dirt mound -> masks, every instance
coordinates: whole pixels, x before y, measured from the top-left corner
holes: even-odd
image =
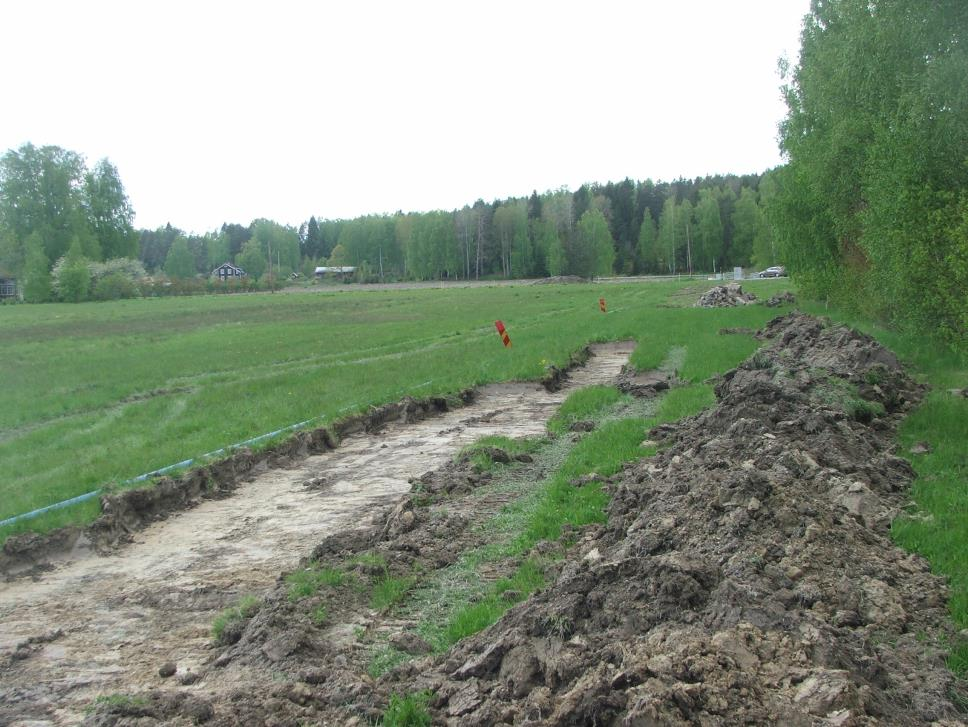
[[[540,383],[548,392],[555,392],[561,389],[568,377],[570,371],[577,368],[584,366],[593,354],[588,346],[584,346],[570,356],[568,361],[564,367],[560,367],[553,365],[549,365],[546,369],[545,375],[541,378]]]
[[[431,689],[436,717],[455,723],[628,724],[738,723],[867,724],[878,718],[894,724],[917,724],[955,717],[952,695],[963,688],[945,668],[939,644],[947,636],[946,589],[922,558],[898,550],[887,537],[890,520],[907,503],[904,492],[913,475],[909,464],[893,455],[891,440],[898,415],[919,399],[920,390],[901,370],[894,356],[867,337],[799,314],[775,320],[762,335],[772,343],[725,377],[717,387],[719,406],[701,415],[649,433],[667,446],[655,457],[628,468],[614,489],[607,529],[586,535],[552,587],[511,611],[497,625],[458,645],[446,658],[396,674],[395,690]]]
[[[788,291],[785,292],[772,296],[764,302],[764,305],[768,307],[778,307],[784,304],[796,304],[796,297]]]
[[[649,431],[661,452],[607,479],[612,496],[606,524],[567,533],[559,547],[571,548],[550,572],[546,589],[514,606],[494,625],[441,654],[419,657],[375,678],[367,673],[368,658],[353,633],[377,631],[398,651],[420,656],[430,646],[409,632],[404,615],[375,611],[360,589],[325,590],[297,602],[288,597],[290,585],[282,581],[256,614],[235,628],[235,644],[215,653],[205,676],[206,685],[235,683],[239,675],[265,674],[265,690],[229,690],[196,717],[219,724],[320,722],[363,725],[376,719],[392,695],[428,690],[434,723],[458,725],[533,724],[561,725],[789,724],[793,725],[958,724],[956,704],[968,701],[964,686],[945,668],[942,645],[954,636],[947,618],[945,586],[923,559],[895,548],[888,535],[891,520],[906,503],[912,468],[892,453],[895,425],[922,394],[891,353],[863,334],[799,314],[774,319],[759,335],[768,344],[716,384],[717,406],[703,414]],[[349,564],[353,581],[368,584],[444,567],[489,536],[473,525],[500,507],[500,499],[461,498],[481,482],[465,460],[418,478],[414,492],[381,515],[373,527],[339,533],[317,546],[308,562]],[[143,702],[146,720],[182,718],[184,708],[174,697],[155,694]],[[107,725],[116,713],[107,706],[90,721]],[[311,614],[322,606],[327,625],[313,624]]]
[[[740,284],[736,283],[728,283],[730,284],[714,287],[702,294],[695,305],[697,307],[731,307],[739,305],[746,305],[756,300],[756,296],[750,293],[744,293]]]
[[[638,371],[634,367],[628,366],[622,370],[617,383],[617,387],[620,391],[639,397],[653,397],[677,384],[676,373],[659,370]]]
[[[104,494],[100,497],[102,515],[87,528],[67,527],[42,535],[27,533],[8,538],[0,552],[0,575],[10,577],[34,573],[49,567],[51,562],[89,548],[104,552],[130,540],[131,534],[173,513],[191,508],[204,500],[229,496],[241,483],[270,468],[283,467],[304,458],[336,447],[340,438],[361,431],[376,431],[391,421],[416,421],[464,404],[473,399],[473,392],[468,390],[453,398],[431,397],[423,399],[405,398],[338,421],[331,426],[296,433],[283,441],[258,452],[244,447],[222,460],[196,468],[178,477],[161,477],[153,485]]]

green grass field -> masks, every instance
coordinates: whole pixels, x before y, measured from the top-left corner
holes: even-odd
[[[660,306],[692,304],[702,285],[653,282],[621,285],[579,285],[397,291],[366,291],[131,300],[107,303],[8,306],[0,310],[0,337],[4,342],[0,371],[0,519],[38,508],[317,416],[321,423],[409,394],[418,396],[454,392],[465,387],[499,380],[539,378],[548,364],[564,364],[571,353],[587,342],[631,338],[639,340],[634,362],[641,367],[657,366],[671,346],[687,346],[683,375],[720,349],[703,344],[722,326],[760,325],[776,312],[759,306],[735,310],[706,310]],[[98,512],[96,500],[2,528],[0,538],[26,529],[45,530],[65,523],[90,521]],[[496,318],[506,323],[513,345],[505,350],[493,328]],[[744,337],[728,337],[729,345],[752,351],[752,343]],[[783,283],[757,282],[764,292],[783,288]],[[608,299],[609,314],[599,312],[598,297]]]
[[[723,371],[754,351],[756,343],[747,336],[718,336],[719,327],[760,326],[780,311],[759,306],[709,310],[691,308],[706,283],[650,282],[646,283],[393,291],[343,290],[318,293],[152,299],[70,305],[3,306],[0,311],[0,519],[26,512],[311,418],[320,424],[405,395],[444,394],[491,381],[539,378],[550,364],[562,365],[583,343],[635,338],[634,364],[643,369],[674,361],[681,377],[699,385],[713,371]],[[919,475],[911,494],[917,506],[894,523],[893,536],[902,546],[923,553],[952,583],[952,615],[961,627],[968,627],[968,467],[968,400],[952,397],[946,389],[968,385],[968,361],[913,332],[903,334],[809,303],[801,307],[858,326],[897,352],[913,372],[934,389],[920,409],[906,421],[900,433],[902,448],[927,440],[933,451],[910,457]],[[94,500],[0,529],[0,542],[13,533],[91,521],[99,512]],[[712,401],[710,387],[698,385],[674,391],[664,405],[663,419],[674,419]],[[561,415],[562,425],[610,403],[594,392]],[[785,281],[749,281],[747,288],[763,297],[790,287]],[[492,325],[498,317],[506,323],[514,346],[504,350]],[[951,667],[968,673],[968,647],[954,647]],[[609,314],[598,311],[599,296],[607,298]]]

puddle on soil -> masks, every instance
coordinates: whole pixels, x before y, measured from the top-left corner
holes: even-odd
[[[535,384],[503,384],[484,387],[471,405],[413,424],[390,424],[379,433],[350,435],[337,450],[303,460],[296,467],[266,471],[226,499],[209,501],[136,534],[135,541],[111,557],[88,556],[59,566],[36,580],[0,585],[0,724],[73,724],[83,719],[83,710],[97,695],[135,692],[165,684],[157,670],[163,662],[176,661],[180,671],[192,667],[210,641],[210,626],[217,612],[247,593],[258,593],[273,583],[279,572],[293,567],[314,544],[333,531],[365,523],[375,510],[410,490],[409,479],[442,465],[463,447],[485,435],[519,437],[543,434],[547,421],[570,391],[584,386],[614,382],[633,350],[632,341],[592,346],[594,355],[585,367],[573,371],[563,390],[551,394]],[[25,659],[10,660],[18,642],[62,628],[63,635],[40,647]],[[303,483],[317,477],[324,485],[308,488]]]

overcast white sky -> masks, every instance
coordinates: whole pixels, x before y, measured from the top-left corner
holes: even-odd
[[[35,0],[0,4],[2,95],[0,152],[27,142],[58,145],[84,154],[89,164],[106,155],[118,168],[142,228],[171,224],[197,233],[263,216],[296,226],[313,214],[321,218],[349,217],[367,213],[456,208],[480,198],[488,200],[566,186],[574,190],[584,182],[762,171],[780,162],[776,128],[784,113],[776,62],[781,55],[796,61],[801,17],[808,11],[809,0],[550,1],[484,2],[206,2],[56,2]]]

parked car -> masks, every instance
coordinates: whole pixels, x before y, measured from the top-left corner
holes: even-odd
[[[757,278],[762,278],[785,277],[787,273],[785,267],[781,266],[772,266],[756,274]]]

